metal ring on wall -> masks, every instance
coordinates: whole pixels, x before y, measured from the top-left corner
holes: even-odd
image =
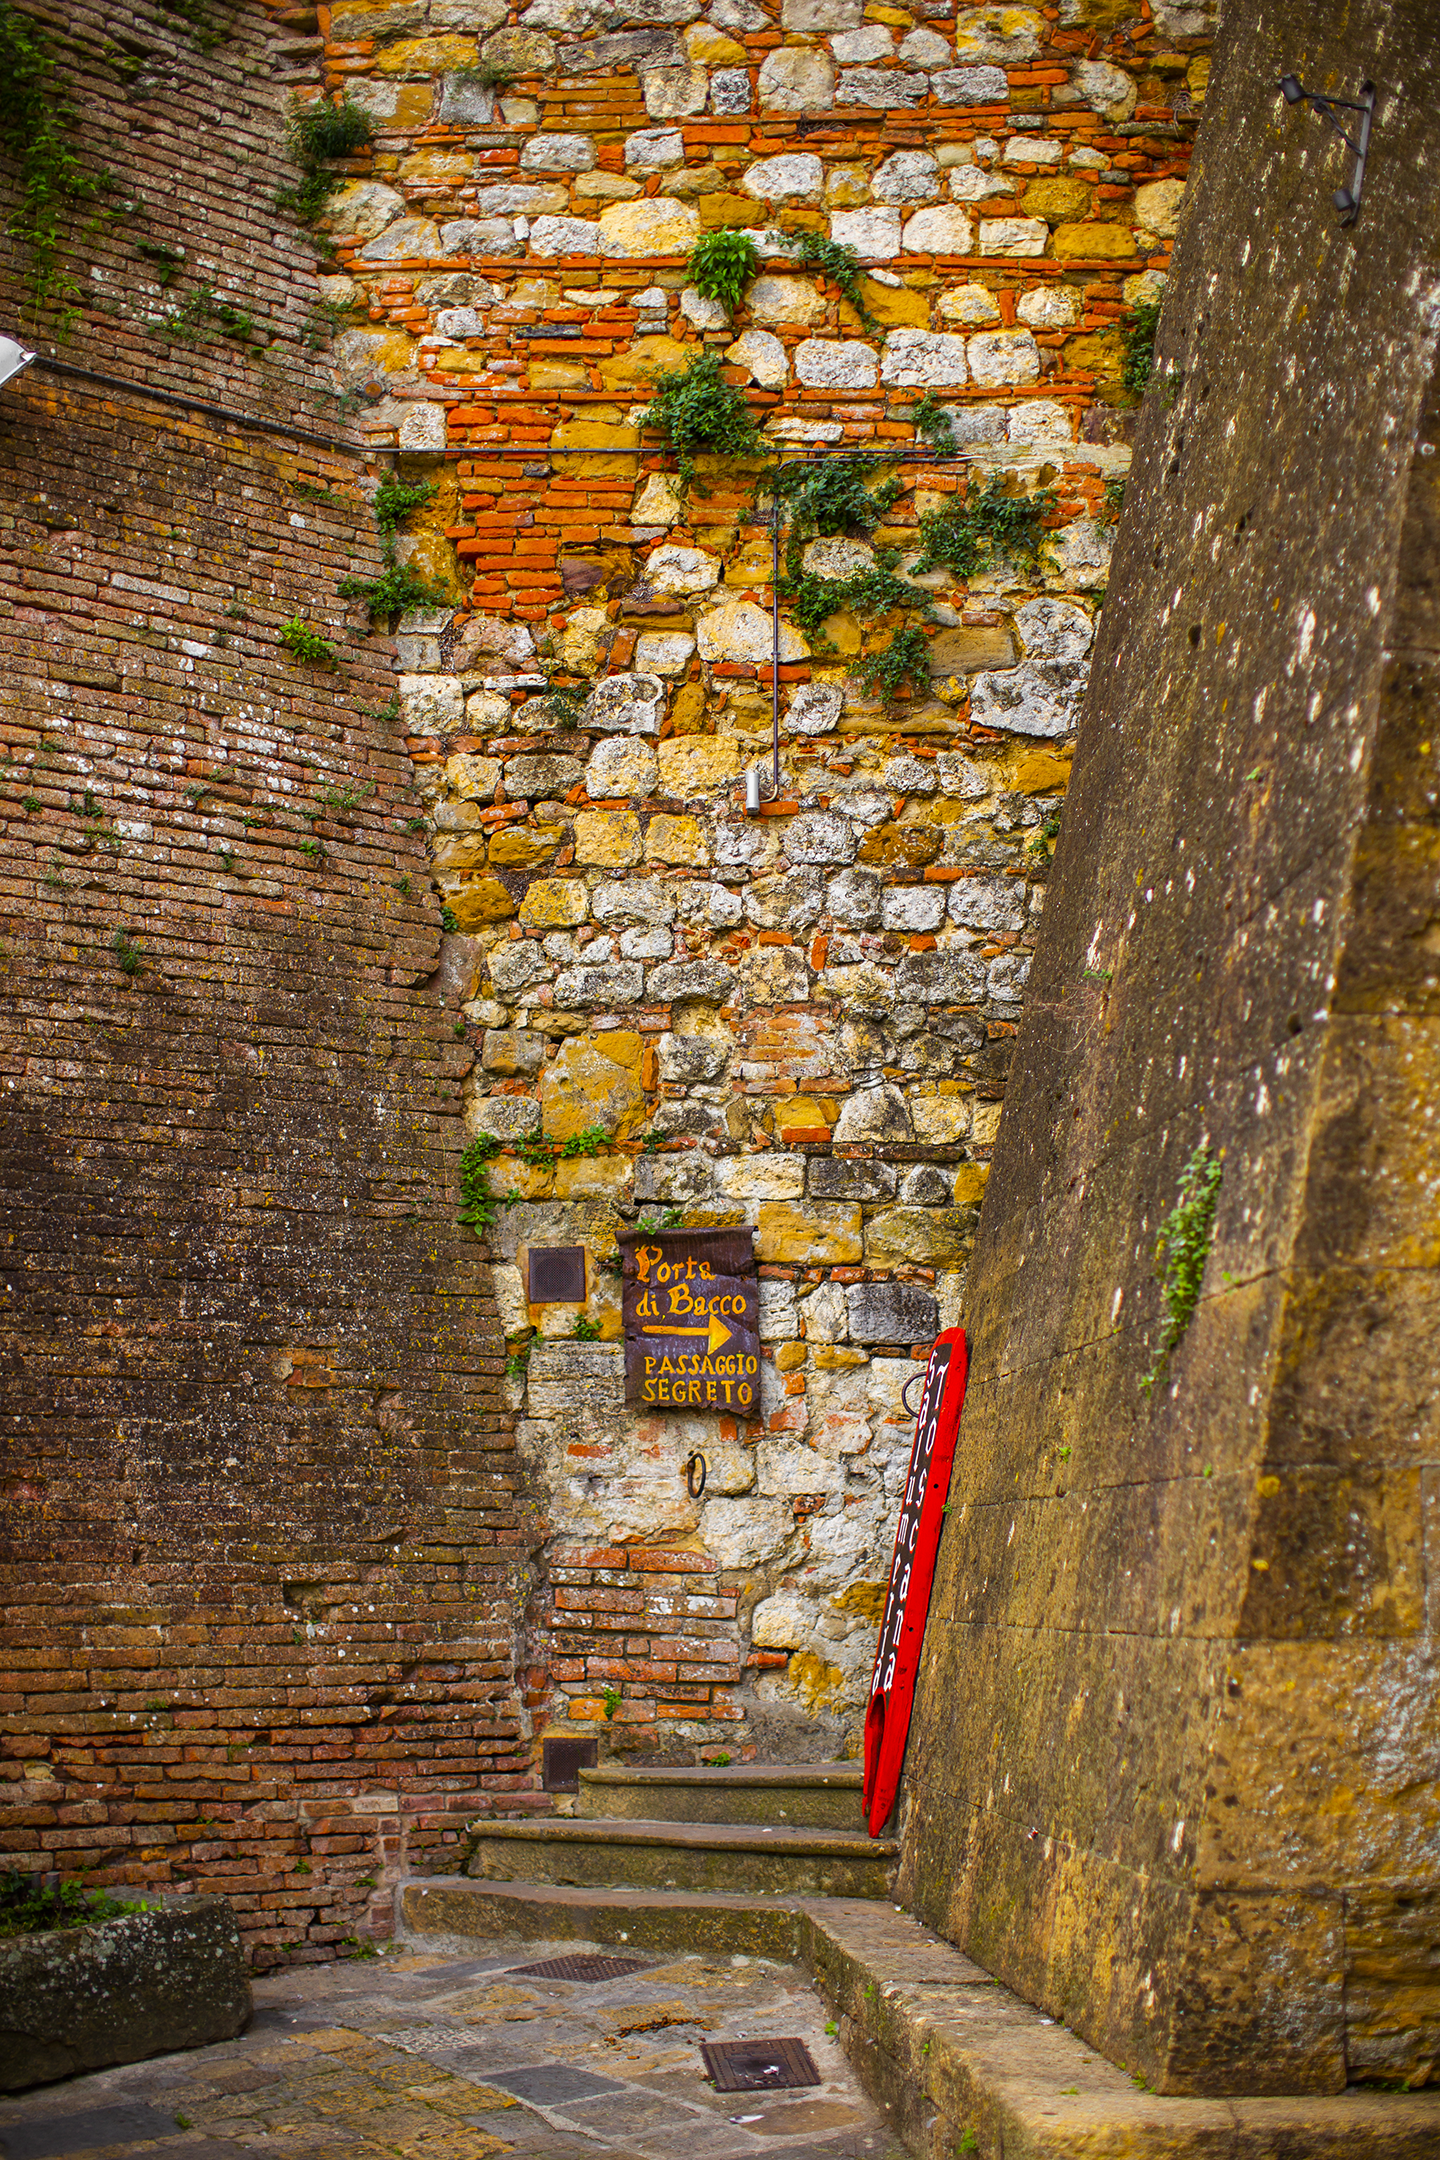
[[[708,1474],[708,1464],[706,1458],[700,1451],[696,1450],[688,1457],[684,1466],[687,1489],[691,1497],[697,1499],[703,1495]],[[699,1467],[699,1483],[695,1483],[695,1470],[697,1463]]]
[[[908,1400],[909,1390],[918,1384],[922,1385],[927,1375],[923,1372],[914,1375],[903,1385],[901,1397],[903,1406],[907,1414],[913,1417],[918,1415],[918,1408],[911,1406]]]

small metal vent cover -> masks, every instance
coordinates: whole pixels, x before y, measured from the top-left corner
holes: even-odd
[[[585,1982],[605,1981],[648,1969],[646,1961],[579,1953],[559,1957],[510,1969],[512,1975],[549,1978]]]
[[[796,2037],[779,2039],[702,2043],[700,2052],[717,2091],[728,2092],[790,2089],[820,2085],[821,2079],[806,2045]]]

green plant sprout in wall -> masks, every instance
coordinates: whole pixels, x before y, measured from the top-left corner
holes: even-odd
[[[1138,303],[1133,311],[1131,321],[1125,332],[1125,352],[1121,372],[1121,380],[1124,388],[1138,399],[1143,395],[1150,382],[1154,367],[1154,347],[1160,313],[1160,302]]]
[[[298,612],[283,625],[278,634],[278,642],[297,662],[333,671],[338,665],[338,656],[335,647],[303,620]]]
[[[933,392],[927,392],[912,409],[911,418],[917,433],[939,455],[956,455],[959,447],[955,436],[952,418]]]
[[[493,1135],[481,1134],[462,1153],[459,1168],[462,1202],[458,1222],[472,1230],[477,1239],[483,1241],[485,1233],[495,1220],[501,1206],[508,1208],[516,1204],[522,1196],[514,1189],[502,1199],[492,1196],[489,1189],[489,1169],[500,1151],[500,1143]]]
[[[295,187],[283,190],[276,196],[277,207],[291,211],[301,223],[312,224],[321,216],[332,192],[340,183],[340,176],[327,169],[329,161],[350,155],[369,146],[373,137],[373,124],[369,113],[346,95],[338,104],[321,97],[312,103],[292,105],[286,140],[293,161],[301,168],[302,177]]]
[[[760,257],[753,240],[747,232],[723,229],[701,235],[697,241],[686,266],[686,275],[690,283],[701,296],[716,301],[732,317],[740,303],[746,288],[760,270]]]
[[[7,221],[6,232],[27,251],[27,282],[37,308],[64,294],[79,294],[79,285],[60,270],[67,221],[74,208],[111,188],[108,172],[87,172],[73,145],[79,131],[79,115],[54,82],[55,65],[44,30],[28,15],[0,0],[0,138],[19,165],[19,204]]]
[[[872,530],[904,492],[904,483],[893,475],[873,487],[867,484],[869,475],[885,461],[882,455],[867,457],[862,455],[851,458],[796,459],[781,464],[763,482],[763,489],[789,509],[791,542],[807,536],[829,537],[849,532]]]
[[[397,545],[400,528],[412,513],[428,504],[436,491],[432,482],[405,483],[392,471],[380,484],[373,506],[385,568],[380,578],[369,580],[354,576],[342,580],[337,589],[340,597],[364,599],[372,622],[382,621],[388,624],[395,615],[419,608],[448,606],[451,596],[445,588],[408,564],[397,561]]]
[[[723,378],[720,357],[709,349],[696,351],[683,369],[666,372],[656,377],[656,401],[641,415],[641,425],[664,433],[677,460],[682,488],[688,489],[696,480],[695,457],[704,454],[745,459],[758,455],[763,447],[743,392]]]
[[[1161,1284],[1166,1320],[1156,1364],[1140,1384],[1147,1396],[1164,1373],[1172,1350],[1187,1330],[1199,1297],[1210,1246],[1223,1169],[1221,1157],[1204,1144],[1193,1152],[1181,1174],[1176,1204],[1159,1229],[1154,1266]]]
[[[862,656],[851,668],[850,673],[861,689],[889,704],[897,701],[907,680],[913,693],[929,686],[929,643],[922,629],[912,624],[898,629],[883,649]]]

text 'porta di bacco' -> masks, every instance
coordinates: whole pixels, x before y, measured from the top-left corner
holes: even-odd
[[[618,1240],[623,1260],[622,1308],[626,1359],[626,1401],[637,1406],[674,1410],[728,1412],[746,1417],[758,1415],[760,1392],[757,1282],[750,1229],[623,1232]]]

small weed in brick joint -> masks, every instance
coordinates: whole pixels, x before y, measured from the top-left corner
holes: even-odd
[[[612,1685],[605,1688],[602,1695],[602,1701],[604,1717],[608,1721],[612,1721],[621,1703],[621,1691]]]
[[[1204,1144],[1193,1152],[1181,1174],[1176,1204],[1159,1229],[1154,1265],[1162,1286],[1166,1317],[1159,1356],[1151,1371],[1140,1384],[1147,1396],[1165,1371],[1170,1353],[1187,1329],[1199,1298],[1210,1247],[1223,1170],[1221,1157]]]
[[[144,963],[143,947],[122,928],[117,928],[112,939],[112,947],[121,971],[131,979],[142,970]]]
[[[279,644],[298,662],[333,671],[338,665],[337,649],[303,620],[297,612],[282,627],[278,635]]]

